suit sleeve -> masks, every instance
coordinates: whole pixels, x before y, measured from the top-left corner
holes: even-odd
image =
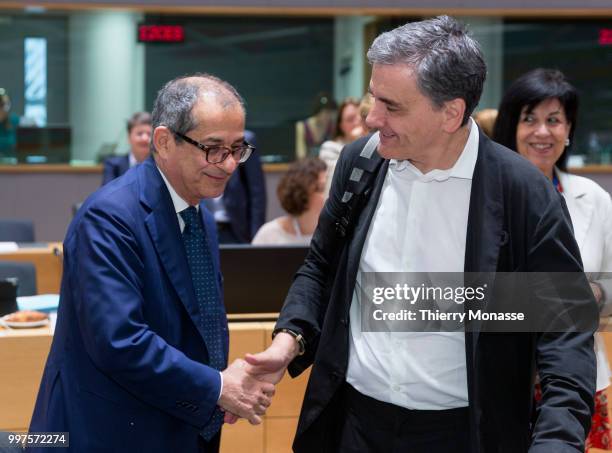
[[[69,269],[74,296],[76,313],[85,348],[90,358],[101,371],[139,399],[198,428],[203,427],[210,418],[217,403],[221,385],[219,372],[189,358],[150,329],[145,320],[144,313],[143,289],[146,280],[138,242],[132,228],[127,207],[121,213],[109,206],[91,207],[84,215],[73,239],[74,258]]]
[[[104,162],[103,173],[102,186],[106,184],[112,180],[116,178],[115,169],[114,165],[112,163],[108,158]]]
[[[305,262],[297,272],[278,319],[275,329],[286,328],[302,334],[306,342],[306,353],[296,358],[289,366],[289,373],[296,377],[313,363],[318,344],[331,290],[337,274],[340,254],[345,250],[347,241],[340,239],[335,230],[335,223],[344,213],[341,201],[349,171],[352,167],[354,158],[368,139],[362,139],[347,147],[340,157],[333,178],[330,194],[322,210]]]
[[[538,414],[534,427],[530,453],[576,453],[584,451],[584,442],[589,432],[594,403],[596,373],[593,334],[598,322],[597,308],[586,278],[582,272],[582,265],[578,248],[573,236],[571,226],[565,217],[563,199],[552,196],[535,229],[528,253],[529,272],[572,272],[576,285],[576,291],[572,291],[572,299],[564,300],[563,304],[573,304],[583,315],[588,316],[588,321],[593,330],[578,332],[550,332],[538,334],[536,348],[536,361],[542,389],[542,399],[539,404]]]

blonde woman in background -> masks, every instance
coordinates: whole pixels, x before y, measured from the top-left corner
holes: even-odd
[[[369,113],[373,106],[374,102],[374,98],[370,93],[366,93],[362,98],[359,104],[359,112],[361,119],[361,127],[364,135],[370,133],[375,132],[375,129],[370,129],[366,123],[366,119]]]
[[[317,157],[321,144],[333,137],[336,125],[335,121],[336,113],[336,104],[329,94],[324,92],[316,94],[313,113],[310,117],[296,123],[295,131],[296,137],[295,150],[297,159],[301,159],[307,157]]]
[[[495,123],[498,113],[497,109],[484,109],[474,113],[473,117],[475,121],[479,127],[488,137],[492,137]]]
[[[363,135],[362,122],[359,109],[360,103],[354,98],[346,98],[339,106],[337,118],[334,139],[326,141],[322,144],[319,153],[319,158],[324,161],[327,166],[327,173],[325,187],[325,196],[328,197],[331,182],[337,161],[344,146]]]

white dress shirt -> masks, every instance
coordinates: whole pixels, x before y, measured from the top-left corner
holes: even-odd
[[[185,200],[180,197],[166,178],[162,171],[157,167],[168,190],[170,194],[176,214],[178,220],[179,226],[181,233],[182,233],[185,227],[185,223],[183,219],[180,214],[180,212],[186,209],[190,206]],[[220,371],[220,391],[218,399],[219,399],[222,393],[223,387],[223,376]],[[199,211],[199,204],[194,207]]]
[[[138,164],[138,162],[133,154],[131,150],[130,151],[128,155],[129,164],[129,168],[131,168]]]
[[[363,249],[350,311],[349,359],[347,381],[360,392],[373,398],[410,409],[425,410],[439,410],[468,406],[468,398],[464,332],[425,333],[399,332],[361,332],[360,292],[361,272],[463,272],[471,185],[478,152],[478,127],[470,120],[470,132],[465,147],[453,167],[447,170],[432,170],[424,175],[408,161],[391,161]]]

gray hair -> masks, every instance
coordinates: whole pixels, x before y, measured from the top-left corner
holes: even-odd
[[[229,108],[238,105],[244,113],[244,101],[235,88],[229,83],[209,74],[202,73],[178,77],[166,83],[158,93],[152,113],[152,129],[161,126],[165,126],[173,132],[177,132],[184,135],[197,126],[193,113],[193,108],[204,95],[212,95],[222,107]],[[151,139],[150,150],[155,153],[153,142]],[[176,142],[181,142],[180,137],[175,137]]]
[[[419,90],[440,109],[445,102],[458,98],[464,99],[466,106],[462,126],[466,124],[471,114],[479,102],[486,76],[486,67],[479,44],[469,36],[466,27],[455,19],[448,16],[439,16],[425,21],[409,23],[382,34],[375,39],[367,54],[370,64],[390,65],[395,64],[405,64],[414,69]]]

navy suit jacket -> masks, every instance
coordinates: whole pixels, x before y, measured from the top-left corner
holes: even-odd
[[[245,163],[240,165],[229,180],[223,195],[223,202],[228,215],[233,233],[241,242],[250,243],[254,235],[265,221],[266,211],[266,191],[265,180],[259,155],[256,150]],[[245,130],[245,137],[248,142],[256,146],[254,133]]]
[[[102,185],[106,184],[112,180],[117,178],[127,172],[130,168],[129,161],[129,154],[124,156],[118,156],[110,157],[104,160],[103,177]]]
[[[124,176],[101,188],[86,201],[69,227],[64,244],[64,268],[57,325],[50,353],[45,368],[30,428],[31,431],[70,431],[70,452],[198,451],[198,431],[210,420],[218,399],[221,385],[219,372],[205,365],[210,362],[198,319],[200,315],[177,217],[168,191],[153,159],[129,170]],[[209,211],[200,208],[212,253],[219,293],[222,299],[222,285],[215,225]],[[224,341],[226,360],[229,342],[225,324]]]

